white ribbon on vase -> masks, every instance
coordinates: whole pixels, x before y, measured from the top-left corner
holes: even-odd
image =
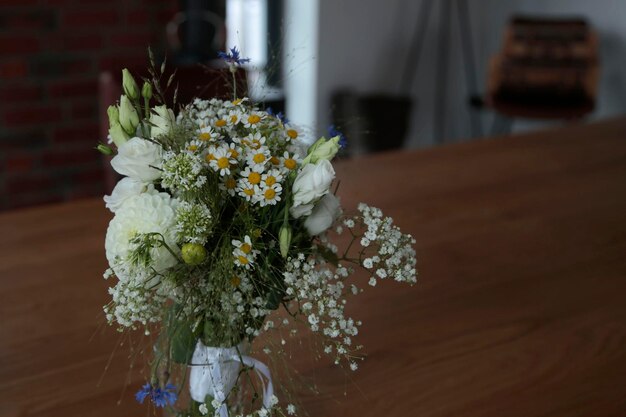
[[[207,394],[221,403],[219,411],[221,417],[228,417],[228,409],[225,399],[235,385],[242,364],[254,369],[260,379],[263,390],[263,406],[269,410],[272,404],[272,398],[274,394],[272,379],[269,369],[265,364],[245,354],[248,350],[243,342],[237,346],[228,348],[218,347],[208,347],[198,341],[192,357],[189,386],[191,399],[204,404]],[[264,377],[268,379],[266,383]]]

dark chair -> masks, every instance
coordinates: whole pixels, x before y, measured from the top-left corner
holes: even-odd
[[[493,130],[494,134],[509,133],[514,118],[519,118],[572,121],[581,119],[594,110],[596,100],[599,69],[598,62],[598,45],[597,36],[584,19],[552,19],[529,17],[514,17],[506,28],[502,50],[490,61],[486,95],[484,104],[496,113]]]

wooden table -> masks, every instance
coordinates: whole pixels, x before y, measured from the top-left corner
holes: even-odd
[[[420,271],[419,284],[412,288],[387,282],[355,299],[350,312],[365,321],[359,341],[365,344],[369,356],[350,380],[325,360],[313,364],[303,357],[294,358],[294,366],[306,376],[314,375],[324,394],[317,397],[301,394],[311,416],[626,416],[626,118],[606,122],[508,138],[481,141],[424,151],[383,154],[342,163],[339,168],[344,206],[353,208],[362,199],[382,208],[417,238]],[[99,199],[0,214],[0,417],[37,416],[47,417],[147,415],[147,408],[137,405],[131,396],[142,382],[140,375],[128,371],[127,344],[114,350],[120,336],[112,329],[104,326],[100,307],[107,301],[103,239],[109,216]]]

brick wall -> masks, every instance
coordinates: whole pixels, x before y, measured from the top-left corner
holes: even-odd
[[[104,174],[101,158],[93,148],[98,140],[97,93],[97,75],[104,70],[120,71],[123,66],[134,67],[146,64],[146,48],[150,43],[156,50],[163,49],[165,24],[176,11],[178,2],[174,0],[0,0],[0,210],[98,195],[104,192]]]

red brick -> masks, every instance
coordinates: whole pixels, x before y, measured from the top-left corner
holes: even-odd
[[[18,155],[14,156],[10,156],[5,159],[4,167],[7,173],[20,173],[30,171],[34,168],[36,161],[36,155]]]
[[[9,194],[18,193],[27,193],[35,191],[45,190],[52,186],[53,182],[50,176],[43,174],[34,174],[26,175],[22,174],[14,177],[10,177],[6,180],[5,187]]]
[[[96,34],[84,34],[80,35],[73,35],[65,36],[62,40],[63,49],[67,51],[85,51],[96,50],[102,47],[102,39],[100,35]]]
[[[109,56],[101,59],[99,65],[99,70],[120,71],[124,68],[145,68],[148,62],[147,47],[145,50],[145,54],[120,55]]]
[[[54,122],[59,121],[62,116],[60,107],[46,106],[30,106],[26,108],[5,111],[4,118],[5,123],[10,127],[23,126],[27,125],[29,126]]]
[[[16,86],[11,86],[0,88],[0,100],[7,102],[11,102],[32,101],[41,99],[42,95],[42,90],[41,86]]]
[[[95,123],[78,127],[60,128],[56,129],[53,134],[53,139],[55,143],[61,143],[84,142],[96,145],[98,137],[98,125]]]
[[[71,104],[71,117],[73,120],[90,119],[96,119],[97,115],[97,104],[94,96],[94,99],[90,101],[86,102],[79,102]]]
[[[103,166],[99,164],[99,166],[85,170],[72,174],[71,179],[73,183],[82,184],[102,184],[104,181],[104,173]]]
[[[2,6],[24,6],[35,5],[40,2],[38,1],[40,0],[2,0]]]
[[[19,35],[0,35],[0,54],[8,54],[31,53],[38,52],[40,49],[40,42],[38,38],[33,36]]]
[[[145,8],[141,8],[129,11],[126,16],[126,24],[135,27],[149,24],[150,19],[150,15]]]
[[[154,35],[147,33],[136,33],[132,34],[126,33],[119,34],[113,34],[111,37],[111,44],[117,48],[127,48],[129,47],[143,49],[147,51],[147,47],[156,40]]]
[[[32,75],[44,77],[55,77],[53,78],[72,75],[81,75],[91,73],[93,68],[92,59],[82,58],[67,57],[63,54],[51,54],[49,55],[32,57],[30,61],[31,67]],[[94,78],[97,75],[93,74]]]
[[[98,93],[97,81],[94,78],[93,80],[81,81],[67,81],[52,83],[49,87],[49,92],[51,97],[65,97],[88,96],[96,97]]]
[[[119,16],[117,12],[113,10],[93,10],[87,9],[80,11],[71,11],[64,14],[63,21],[63,25],[66,25],[76,27],[84,27],[88,28],[99,27],[108,27],[116,24],[119,20]]]
[[[25,77],[28,73],[28,66],[25,60],[21,59],[5,60],[4,57],[0,63],[0,77],[5,78],[18,78]]]
[[[26,131],[22,129],[17,132],[13,132],[9,133],[7,132],[0,134],[0,154],[4,154],[6,152],[25,150],[33,151],[35,149],[40,149],[48,145],[47,136],[45,132],[41,131],[44,126],[35,126],[36,130]]]
[[[56,23],[55,12],[52,10],[41,10],[33,11],[29,10],[27,11],[17,11],[6,13],[0,15],[0,28],[6,31],[24,30],[25,31],[49,31],[53,29]]]
[[[71,167],[79,165],[98,163],[99,157],[98,151],[89,148],[87,149],[69,151],[58,149],[52,150],[43,156],[43,163],[45,167],[55,168],[64,167]]]
[[[92,184],[75,187],[73,187],[65,192],[65,197],[67,200],[71,200],[87,198],[95,197],[96,196],[101,197],[105,193],[104,188],[101,181],[98,183]]]
[[[49,189],[41,189],[35,192],[25,193],[21,193],[13,195],[7,201],[4,208],[12,209],[16,209],[24,207],[55,203],[62,201],[63,197],[59,190]]]
[[[156,19],[158,23],[163,24],[164,24],[170,21],[178,11],[178,9],[176,8],[168,8],[170,9],[163,10],[156,13]]]

